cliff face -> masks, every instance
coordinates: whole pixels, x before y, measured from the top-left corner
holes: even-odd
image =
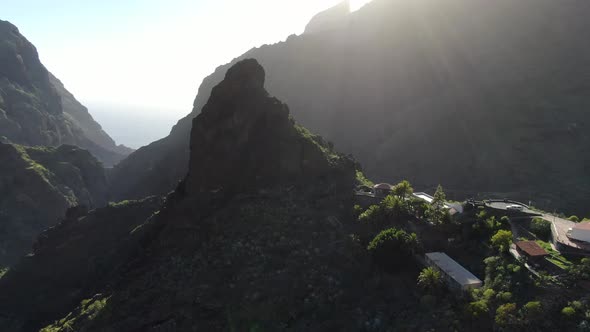
[[[86,107],[81,104],[64,86],[62,82],[57,78],[53,74],[49,73],[50,82],[58,94],[61,98],[63,110],[64,113],[70,116],[75,125],[82,129],[83,133],[88,139],[105,149],[126,157],[134,150],[123,145],[116,145],[115,141],[111,138],[93,118]]]
[[[269,96],[264,87],[265,71],[255,60],[250,59],[241,61],[229,70],[221,83],[213,89],[211,96],[200,115],[193,120],[191,139],[191,155],[186,183],[188,190],[199,192],[222,190],[234,192],[247,192],[278,183],[287,184],[328,183],[338,183],[337,175],[354,179],[352,162],[346,164],[346,159],[332,151],[326,143],[303,128],[296,125],[289,115],[289,108],[277,99]]]
[[[191,114],[177,124],[169,137],[132,155],[116,173],[120,179],[151,177],[140,165],[153,165],[153,175],[170,155],[181,163],[161,175],[169,186],[159,182],[160,187],[126,186],[122,196],[140,196],[171,190],[184,175],[182,165],[188,163],[190,123],[200,112],[211,94],[212,88],[221,81],[230,66],[244,58],[255,58],[270,72],[265,83],[269,92],[287,103],[300,123],[334,142],[340,150],[356,155],[369,177],[390,182],[406,178],[420,188],[434,187],[439,182],[460,198],[482,191],[526,201],[532,200],[535,205],[575,213],[590,214],[585,200],[590,192],[589,161],[590,138],[587,134],[590,80],[585,69],[589,67],[590,51],[582,32],[590,29],[590,4],[580,0],[552,1],[548,0],[500,1],[434,0],[406,1],[375,0],[348,16],[346,26],[292,37],[285,42],[253,49],[226,65],[220,67],[202,83]]]
[[[91,117],[86,110],[41,63],[36,49],[25,37],[20,34],[17,28],[8,22],[0,21],[0,136],[4,141],[31,146],[58,146],[62,144],[76,145],[88,149],[107,166],[112,166],[132,151],[123,147],[118,147]]]
[[[107,186],[105,174],[101,164],[88,152],[72,146],[62,146],[58,148],[28,147],[0,143],[0,266],[12,265],[19,258],[30,250],[33,241],[40,232],[58,222],[70,206],[83,205],[89,208],[101,206],[105,204]]]

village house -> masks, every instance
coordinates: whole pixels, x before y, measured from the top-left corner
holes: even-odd
[[[376,184],[373,188],[374,193],[376,197],[385,197],[391,193],[393,186],[389,184],[385,183],[379,183],[381,184]]]
[[[425,254],[425,260],[428,265],[434,267],[440,271],[450,289],[457,291],[466,291],[472,289],[479,288],[483,285],[482,281],[454,260],[444,253],[438,252],[433,252]]]
[[[526,258],[527,261],[533,264],[540,265],[545,262],[544,258],[550,254],[537,243],[533,241],[519,241],[515,243],[515,245],[517,251],[521,256]]]

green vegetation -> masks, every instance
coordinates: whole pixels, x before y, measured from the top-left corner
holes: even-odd
[[[133,200],[122,200],[124,201],[116,202],[109,202],[108,205],[109,207],[114,208],[120,208],[125,207],[138,202],[139,201]]]
[[[512,243],[512,239],[513,235],[511,231],[504,230],[500,230],[497,232],[491,238],[491,243],[493,247],[497,249],[501,253],[507,253]]]
[[[529,324],[529,325],[539,321],[538,320],[543,316],[543,307],[540,301],[531,301],[527,303],[526,303],[521,310],[525,323]]]
[[[390,271],[400,266],[402,266],[413,260],[412,256],[418,247],[418,241],[417,236],[414,232],[410,234],[402,230],[394,228],[389,228],[379,233],[369,244],[367,248],[372,257],[375,264],[384,270]]]
[[[580,222],[580,218],[574,215],[571,216],[567,218],[567,219],[573,222],[577,222],[576,223]]]
[[[33,160],[28,153],[26,147],[19,145],[13,145],[20,155],[23,160],[29,164],[28,168],[36,173],[43,179],[48,183],[51,183],[51,179],[53,178],[53,174],[42,165]],[[44,151],[49,151],[49,149],[56,150],[52,148],[40,147],[35,148],[28,148],[31,149],[41,149]]]
[[[294,127],[301,137],[315,146],[322,151],[325,156],[327,156],[330,161],[334,162],[340,159],[341,155],[336,152],[332,143],[330,142],[326,142],[322,136],[311,133],[308,129],[298,124],[294,124]]]
[[[372,205],[363,212],[358,209],[354,210],[356,215],[358,215],[358,220],[367,226],[372,235],[371,236],[387,227],[393,222],[398,221],[404,217],[409,218],[418,215],[423,215],[426,208],[424,201],[415,198],[411,194],[413,190],[409,182],[403,181],[394,187],[394,192],[387,196],[377,205]]]
[[[410,198],[410,197],[414,191],[411,185],[408,181],[404,180],[403,181],[396,185],[392,188],[392,194],[396,196],[401,199],[406,199]]]
[[[566,307],[564,307],[561,312],[564,316],[568,318],[572,318],[576,314],[576,310],[572,307],[568,306]]]
[[[496,216],[488,216],[486,210],[479,210],[475,216],[475,221],[472,225],[472,229],[473,233],[471,235],[472,239],[477,240],[486,240],[488,239],[499,231],[503,229],[508,230],[510,226],[508,218],[504,216],[499,220],[497,220]]]
[[[420,288],[430,294],[436,293],[443,285],[443,280],[440,271],[433,267],[425,267],[420,273],[418,277],[417,283]]]
[[[356,176],[357,184],[362,185],[364,185],[368,187],[373,187],[374,185],[374,183],[367,178],[365,176],[363,172],[359,170],[356,170]]]
[[[104,313],[104,310],[108,303],[109,297],[102,297],[100,294],[91,299],[82,300],[79,306],[75,310],[74,312],[70,312],[67,316],[58,321],[57,321],[52,324],[41,329],[40,332],[68,332],[77,330],[76,325],[82,322],[86,322],[91,321],[98,317],[98,315]]]
[[[590,280],[590,258],[584,258],[578,263],[580,264],[573,264],[569,266],[568,271],[569,276],[574,282],[580,280]]]
[[[427,211],[427,216],[429,220],[435,224],[444,224],[450,222],[451,219],[448,211],[445,207],[446,196],[441,185],[439,185],[434,195],[433,194],[433,199]]]
[[[537,217],[531,221],[531,232],[532,232],[540,238],[544,240],[548,240],[551,235],[551,223],[543,218]]]
[[[496,312],[495,321],[498,326],[502,327],[506,327],[511,326],[516,324],[518,320],[517,316],[517,307],[515,303],[508,303],[501,305],[497,308]]]
[[[545,258],[562,269],[567,269],[571,267],[572,266],[572,262],[571,262],[566,258],[558,251],[554,250],[551,245],[547,242],[540,240],[535,241],[544,249],[550,254],[550,257]]]
[[[0,280],[9,270],[9,268],[5,267],[0,267]]]

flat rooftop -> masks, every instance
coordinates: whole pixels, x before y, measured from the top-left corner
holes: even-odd
[[[533,241],[519,241],[514,244],[519,248],[519,249],[523,251],[528,255],[532,257],[540,257],[549,255],[550,254],[537,243]]]
[[[574,240],[568,237],[567,233],[569,229],[577,226],[578,224],[568,220],[561,218],[545,214],[542,218],[552,223],[552,232],[554,241],[562,244],[571,248],[590,252],[590,243],[579,241]]]
[[[432,203],[434,197],[426,193],[422,192],[416,192],[418,193],[413,193],[413,196],[423,200],[427,202],[428,203]],[[450,210],[451,206],[447,203],[445,202],[444,204],[445,208],[449,208]]]
[[[481,285],[482,281],[475,276],[473,274],[447,255],[441,252],[426,253],[426,256],[429,259],[442,271],[453,279],[458,283],[463,286],[472,285]]]

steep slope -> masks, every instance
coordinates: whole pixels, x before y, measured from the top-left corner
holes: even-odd
[[[411,2],[399,0],[375,0],[346,18],[339,16],[336,24],[299,36],[291,36],[284,42],[251,50],[231,63],[220,67],[202,83],[191,114],[180,121],[168,137],[131,155],[114,173],[124,186],[114,190],[119,197],[137,197],[171,190],[186,171],[181,168],[188,159],[187,139],[192,119],[200,113],[214,86],[221,81],[229,66],[244,58],[256,58],[270,72],[266,85],[270,92],[290,105],[294,116],[305,126],[331,140],[343,151],[354,154],[363,164],[369,177],[392,182],[406,177],[419,187],[429,187],[441,183],[450,191],[470,195],[476,192],[493,192],[572,213],[590,214],[585,198],[590,194],[588,116],[587,110],[590,105],[590,50],[582,32],[590,30],[590,4],[581,0],[549,1],[420,0]],[[179,164],[162,174],[162,166],[171,155]],[[146,186],[144,182],[155,174],[162,177],[156,186]]]
[[[62,144],[76,145],[89,150],[107,166],[111,166],[125,157],[131,151],[125,147],[117,146],[91,117],[86,110],[41,63],[36,49],[25,37],[20,34],[17,28],[8,22],[0,20],[0,136],[4,141],[31,146],[58,146]]]
[[[34,240],[42,230],[55,224],[61,219],[68,208],[77,205],[82,205],[89,208],[105,205],[107,185],[103,167],[90,153],[73,146],[61,146],[57,148],[36,147],[32,148],[0,143],[0,266],[11,265],[20,257],[29,251]]]
[[[31,255],[25,257],[0,280],[0,331],[38,331],[40,326],[56,316],[63,315],[77,305],[85,294],[95,294],[109,283],[116,279],[118,272],[139,249],[140,232],[138,228],[161,206],[162,200],[158,198],[151,198],[141,201],[127,202],[94,210],[89,213],[79,209],[69,209],[67,218],[57,225],[42,233],[36,243]],[[25,322],[20,317],[28,317]]]
[[[111,138],[93,118],[88,111],[88,109],[79,102],[64,86],[62,82],[51,73],[49,73],[50,82],[56,90],[61,99],[64,113],[70,116],[75,125],[82,129],[85,136],[98,145],[103,148],[117,153],[126,156],[133,152],[134,150],[123,145],[116,145],[115,141]]]

